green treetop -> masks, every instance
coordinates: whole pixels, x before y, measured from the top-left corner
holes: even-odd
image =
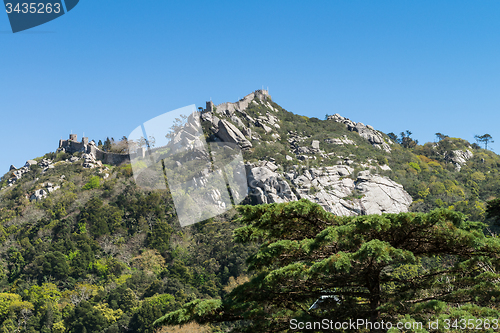
[[[465,317],[499,318],[497,299],[500,295],[500,275],[496,273],[499,267],[500,242],[497,238],[487,237],[482,232],[483,224],[466,220],[463,214],[449,210],[436,210],[430,213],[408,213],[345,217],[339,217],[326,212],[318,205],[305,200],[288,203],[238,207],[245,226],[234,231],[237,242],[260,242],[260,249],[247,260],[255,274],[252,279],[236,288],[222,300],[196,300],[187,304],[181,309],[167,314],[156,321],[157,325],[175,325],[195,321],[201,323],[233,321],[239,323],[233,331],[254,332],[290,332],[290,321],[320,321],[326,319],[338,322],[361,319],[377,322],[418,321],[425,323],[432,319],[448,318],[461,320]],[[457,326],[457,332],[468,331]]]

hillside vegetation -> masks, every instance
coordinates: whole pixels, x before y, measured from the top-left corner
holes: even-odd
[[[109,177],[105,180],[100,170],[83,168],[81,162],[71,163],[63,162],[69,156],[49,154],[44,158],[55,158],[55,168],[43,173],[36,165],[13,186],[1,191],[0,212],[0,257],[0,332],[7,332],[142,332],[153,332],[152,323],[166,312],[199,297],[220,297],[237,282],[245,279],[246,266],[244,260],[252,252],[252,246],[235,245],[232,240],[232,213],[217,220],[210,220],[182,229],[177,222],[169,193],[162,191],[149,192],[138,189],[131,175],[130,164],[111,168]],[[25,197],[48,182],[59,184],[61,188],[40,201],[31,201]]]
[[[253,148],[245,153],[245,161],[256,162],[263,160],[273,160],[284,172],[293,168],[305,169],[326,167],[346,162],[355,169],[353,176],[363,169],[385,176],[401,184],[414,200],[409,211],[428,212],[436,208],[449,208],[463,213],[472,220],[485,221],[486,202],[497,197],[500,192],[500,156],[475,144],[459,138],[454,138],[438,133],[437,142],[431,142],[420,145],[411,138],[401,140],[413,144],[400,144],[396,142],[397,137],[391,132],[389,136],[379,132],[384,138],[384,142],[390,142],[391,152],[376,148],[355,131],[350,131],[342,123],[297,115],[287,111],[271,100],[264,104],[256,99],[257,103],[251,103],[245,112],[254,118],[270,113],[279,119],[279,128],[273,128],[271,132],[266,132],[262,127],[252,127],[253,131],[259,135],[259,140],[252,140]],[[289,139],[299,137],[299,146],[310,147],[313,141],[318,139],[321,153],[310,152],[308,160],[298,160]],[[355,144],[329,144],[325,140],[334,138],[347,139]],[[252,126],[244,117],[240,117],[247,127]],[[390,170],[382,169],[382,165],[388,165]],[[465,152],[466,158],[460,158]],[[292,158],[286,159],[287,155]]]
[[[242,215],[233,209],[220,216],[183,228],[179,226],[170,192],[161,190],[149,191],[139,188],[134,182],[130,164],[84,168],[85,158],[79,152],[72,155],[60,152],[39,157],[20,178],[12,182],[14,170],[5,174],[0,181],[0,321],[0,332],[151,332],[160,331],[221,332],[246,326],[245,321],[205,320],[204,324],[190,323],[188,327],[160,327],[152,324],[167,313],[180,309],[187,303],[202,299],[222,300],[236,288],[242,292],[251,280],[263,272],[248,269],[247,258],[253,258],[249,263],[264,270],[267,264],[252,257],[262,244],[262,235],[257,232],[253,238],[243,242],[240,228],[238,242],[232,237],[235,230],[251,222],[238,220]],[[355,170],[350,178],[365,170],[387,177],[402,185],[413,199],[409,212],[428,213],[437,208],[444,209],[454,220],[467,221],[461,228],[475,228],[489,237],[498,230],[487,218],[487,202],[498,197],[500,192],[500,156],[463,139],[441,136],[439,142],[420,144],[375,131],[381,141],[380,147],[338,121],[304,117],[285,110],[269,98],[265,103],[257,98],[244,111],[252,120],[272,115],[277,126],[255,126],[252,121],[240,115],[239,119],[246,128],[251,128],[251,148],[243,152],[245,161],[254,165],[264,161],[272,161],[280,174],[338,165],[347,165]],[[208,142],[214,140],[213,128],[203,125]],[[38,191],[56,187],[35,201],[32,195]],[[43,160],[50,160],[53,167],[44,169],[40,165]],[[229,123],[241,128],[237,120],[228,118]],[[305,300],[314,302],[315,296],[309,294]],[[269,262],[269,269],[283,265]],[[310,149],[315,141],[319,141],[319,148]],[[347,200],[356,200],[358,194],[354,193]],[[343,140],[343,144],[332,143],[332,139]],[[171,319],[169,324],[184,323]]]

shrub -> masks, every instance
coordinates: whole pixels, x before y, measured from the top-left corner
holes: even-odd
[[[418,172],[422,171],[421,170],[420,167],[417,163],[413,162],[409,162],[409,166],[416,170]]]
[[[82,188],[83,190],[87,190],[99,188],[100,186],[100,178],[97,176],[92,176],[92,177],[89,182],[85,184]]]

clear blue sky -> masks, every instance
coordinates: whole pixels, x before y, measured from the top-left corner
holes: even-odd
[[[288,110],[299,114],[321,118],[326,114],[338,113],[387,133],[409,129],[420,142],[433,141],[437,132],[474,141],[473,135],[488,133],[500,142],[500,1],[494,1],[141,1],[122,0],[100,1],[82,0],[75,9],[58,19],[25,32],[11,34],[6,13],[0,13],[0,143],[0,175],[7,171],[11,163],[20,168],[26,160],[56,149],[60,138],[67,138],[70,131],[96,140],[127,135],[140,124],[165,112],[192,104],[202,106],[210,97],[216,104],[237,99],[263,86],[268,87],[274,100]]]

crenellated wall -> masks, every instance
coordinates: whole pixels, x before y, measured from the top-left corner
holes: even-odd
[[[261,101],[267,101],[267,98],[272,99],[267,90],[257,90],[247,95],[238,101],[234,103],[228,102],[224,103],[214,106],[212,102],[207,102],[207,107],[204,111],[211,111],[215,108],[217,113],[225,113],[228,115],[232,115],[237,110],[241,111],[245,110],[252,101],[257,98]]]
[[[70,153],[80,152],[84,153],[91,154],[98,160],[105,164],[114,165],[119,165],[126,162],[130,162],[130,154],[121,154],[117,153],[105,152],[99,149],[93,142],[89,143],[88,138],[84,137],[81,143],[77,141],[77,134],[71,134],[69,140],[59,140],[59,146],[58,151],[64,151]]]

